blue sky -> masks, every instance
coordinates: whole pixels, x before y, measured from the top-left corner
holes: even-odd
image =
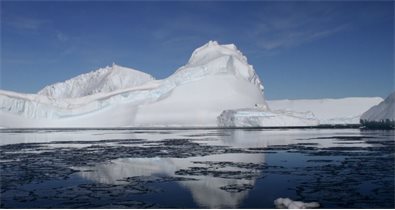
[[[234,1],[200,2],[151,2],[127,1],[112,2],[102,1],[44,2],[1,1],[1,89],[33,93],[47,85],[115,63],[147,72],[158,78],[165,78],[187,62],[193,50],[211,40],[216,40],[223,44],[234,43],[245,54],[263,81],[266,97],[270,99],[325,98],[336,98],[354,96],[378,96],[385,97],[394,90],[394,5],[393,1],[365,2],[284,2],[256,1],[242,2]]]

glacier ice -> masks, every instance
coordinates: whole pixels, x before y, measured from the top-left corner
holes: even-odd
[[[319,120],[310,112],[303,112],[305,113],[286,111],[274,111],[264,110],[257,108],[241,108],[243,109],[229,110],[224,110],[218,118],[218,126],[221,127],[280,127],[298,127],[315,126],[319,125]]]
[[[330,99],[310,99],[288,100],[266,100],[266,106],[271,110],[261,110],[254,108],[244,108],[236,110],[225,110],[218,118],[218,125],[222,127],[241,127],[245,126],[260,127],[276,127],[280,126],[291,127],[324,125],[352,125],[359,124],[361,115],[371,107],[383,101],[383,99],[379,97],[348,97],[350,98]]]
[[[278,110],[298,112],[312,112],[316,118],[320,121],[320,124],[329,125],[338,125],[355,124],[359,124],[360,118],[363,113],[373,106],[383,101],[383,99],[379,97],[348,97],[350,98],[330,99],[316,99],[282,100],[267,100],[267,103],[272,110]]]

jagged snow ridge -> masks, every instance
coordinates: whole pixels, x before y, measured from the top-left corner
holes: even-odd
[[[99,82],[85,90],[84,87],[70,95],[65,94],[67,89],[75,91],[78,87],[63,85],[54,85],[54,87],[61,87],[59,91],[49,91],[44,94],[23,94],[6,91],[0,91],[0,106],[1,127],[108,127],[141,126],[217,126],[217,116],[224,110],[252,107],[256,104],[265,104],[264,96],[262,91],[263,87],[252,66],[248,65],[246,58],[238,51],[234,45],[220,45],[216,42],[209,43],[195,50],[187,65],[180,68],[171,76],[163,80],[154,80],[148,75],[141,85],[126,88],[118,86],[114,87],[122,89],[112,90],[109,86]],[[103,92],[85,96],[83,96],[98,91]],[[86,80],[85,76],[81,76],[82,80]],[[112,81],[111,77],[107,81]],[[82,96],[75,98],[69,97]]]
[[[309,111],[313,113],[316,118],[320,121],[320,124],[327,124],[331,125],[336,124],[359,124],[360,118],[363,113],[371,107],[379,103],[384,100],[379,97],[348,97],[350,98],[330,99],[311,99],[289,100],[266,100],[271,110],[281,110],[297,112],[305,112]]]
[[[133,69],[120,66],[114,63],[111,67],[108,66],[88,73],[77,76],[64,82],[54,84],[47,86],[38,92],[39,95],[44,95],[49,96],[55,98],[73,98],[86,96],[98,93],[104,93],[111,92],[115,90],[123,89],[128,88],[139,86],[145,83],[155,79],[150,75]]]
[[[395,121],[395,92],[391,93],[386,99],[377,105],[372,107],[361,116],[361,120],[372,121],[378,121],[376,122],[387,120]]]

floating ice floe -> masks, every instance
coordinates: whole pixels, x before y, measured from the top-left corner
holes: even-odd
[[[300,201],[294,201],[288,198],[279,198],[274,201],[274,204],[277,209],[278,208],[299,209],[304,209],[319,208],[320,206],[321,205],[317,202],[311,202],[307,203]]]

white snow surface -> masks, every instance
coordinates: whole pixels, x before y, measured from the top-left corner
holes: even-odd
[[[88,73],[77,76],[64,82],[54,84],[47,86],[38,92],[39,95],[44,95],[55,98],[73,98],[86,96],[95,94],[96,93],[105,93],[110,92],[121,89],[136,87],[155,79],[152,76],[143,72],[133,69],[120,66],[114,63],[111,67],[108,66]]]
[[[219,127],[296,127],[315,126],[319,125],[319,120],[310,112],[306,112],[302,113],[286,111],[274,111],[264,110],[257,108],[243,108],[245,109],[227,110],[223,111],[219,117],[217,118]]]
[[[362,121],[363,120],[372,121],[380,121],[388,119],[389,120],[395,121],[395,92],[391,93],[386,99],[377,105],[372,107],[361,116]]]
[[[267,100],[267,104],[268,104],[271,110],[277,110],[297,112],[312,112],[316,118],[320,121],[320,124],[336,125],[355,124],[359,124],[361,115],[370,108],[378,104],[384,100],[379,97],[348,97],[350,98],[330,99],[312,99],[290,100]]]
[[[150,75],[134,70],[115,65],[76,77],[63,83],[59,83],[46,87],[37,94],[25,94],[8,91],[0,90],[0,127],[8,128],[77,127],[212,127],[217,127],[217,118],[223,110],[246,108],[254,107],[255,104],[262,104],[262,107],[266,107],[263,91],[263,86],[253,67],[247,63],[247,59],[242,54],[234,45],[221,45],[214,41],[210,42],[195,50],[186,65],[178,69],[174,74],[163,80],[154,80]]]

